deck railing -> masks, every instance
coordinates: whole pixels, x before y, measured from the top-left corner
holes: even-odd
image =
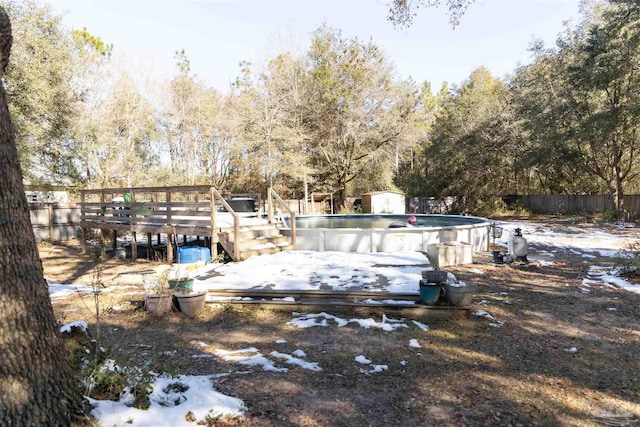
[[[184,235],[193,235],[211,238],[212,254],[217,255],[217,234],[215,225],[216,199],[213,194],[214,187],[208,185],[198,186],[106,188],[104,189],[80,190],[81,225],[84,235],[91,228],[114,231],[114,242],[118,231],[132,233],[132,252],[137,253],[136,233],[147,233],[149,247],[151,247],[151,235],[157,233],[160,241],[160,234],[167,234],[167,254],[169,262],[173,261],[173,244],[171,236]],[[86,251],[85,242],[83,237],[83,251]]]
[[[273,224],[277,221],[274,216],[274,206],[275,208],[274,200],[278,202],[287,212],[290,218],[290,228],[291,230],[290,243],[294,250],[296,249],[296,230],[295,213],[281,197],[269,186],[267,193],[268,199],[268,218],[269,224]]]
[[[214,204],[216,199],[219,200],[229,214],[230,213],[233,217],[233,221],[234,239],[237,241],[240,235],[240,217],[232,208],[227,202],[224,198],[216,189],[212,187],[211,190],[211,198]],[[217,220],[216,209],[212,209],[211,216],[211,226],[212,230],[217,230]],[[234,262],[239,260],[240,253],[238,245],[236,245],[233,256]],[[217,256],[217,241],[218,243],[217,233],[212,233],[215,234],[216,248],[216,252],[214,256]],[[212,248],[213,246],[213,241],[212,243]],[[213,252],[213,247],[212,249],[212,254]]]
[[[229,246],[224,249],[232,250],[234,260],[240,260],[241,217],[226,200],[232,195],[228,192],[222,192],[209,185],[195,186],[105,188],[103,189],[80,190],[80,223],[83,233],[83,252],[86,253],[86,236],[89,228],[113,232],[113,244],[115,252],[118,232],[132,233],[132,256],[135,260],[137,253],[137,233],[147,233],[148,247],[152,248],[152,234],[156,234],[160,246],[160,234],[166,234],[167,258],[169,263],[173,263],[173,245],[178,243],[178,235],[204,236],[205,240],[210,239],[211,255],[216,258],[218,254],[219,233],[233,229],[233,240],[224,242],[224,244],[232,243],[234,247]],[[269,223],[274,225],[273,208],[275,202],[283,207],[291,217],[292,231],[290,242],[295,249],[295,214],[273,190],[269,188]],[[220,221],[219,208],[224,208],[229,216],[226,223]]]

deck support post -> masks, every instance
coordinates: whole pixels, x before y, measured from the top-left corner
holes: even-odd
[[[174,260],[173,253],[173,246],[172,241],[173,237],[171,234],[167,234],[167,260],[168,264],[173,264]]]
[[[148,260],[152,260],[152,249],[153,245],[152,240],[152,235],[151,233],[147,233],[147,246],[148,244],[147,251],[147,258]]]
[[[132,260],[135,262],[137,258],[137,232],[132,232]]]
[[[88,229],[83,227],[81,229],[81,242],[82,254],[86,254],[87,252],[86,244],[86,240],[88,232]]]
[[[118,234],[117,230],[114,229],[112,233],[112,246],[114,259],[116,257],[117,241],[117,234]]]

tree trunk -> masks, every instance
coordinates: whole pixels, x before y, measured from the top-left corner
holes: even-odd
[[[620,219],[624,218],[623,193],[621,183],[617,182],[615,184],[608,181],[607,185],[610,201],[612,202],[613,208],[617,218]]]
[[[344,179],[339,177],[338,181],[338,185],[337,198],[336,203],[338,207],[338,211],[341,212],[346,205],[346,183]]]
[[[0,81],[0,419],[3,426],[51,425],[70,426],[73,416],[81,414],[82,396],[76,384],[56,323],[31,224],[14,137],[4,89]],[[6,12],[0,6],[0,76],[4,72],[11,45],[11,26]]]
[[[620,221],[626,219],[625,216],[624,199],[623,180],[617,176],[616,179],[616,187],[614,196],[614,200],[616,209],[617,216]]]

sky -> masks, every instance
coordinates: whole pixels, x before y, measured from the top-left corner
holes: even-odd
[[[225,93],[238,75],[240,61],[246,60],[254,64],[261,64],[278,53],[287,50],[304,52],[313,31],[324,23],[342,31],[344,38],[356,37],[363,42],[371,41],[385,52],[400,80],[410,77],[419,82],[427,80],[437,89],[444,82],[459,84],[477,67],[486,66],[496,77],[503,78],[519,65],[530,61],[529,44],[536,37],[551,46],[567,20],[577,21],[580,0],[475,0],[456,28],[452,28],[444,9],[420,9],[411,28],[395,29],[387,19],[389,4],[388,0],[251,0],[247,1],[215,0],[42,0],[64,17],[63,22],[68,29],[86,29],[91,33],[114,45],[114,54],[126,56],[135,66],[156,78],[169,78],[176,70],[174,58],[176,50],[185,49],[192,71],[208,84]]]
[[[102,426],[170,427],[195,425],[185,419],[185,413],[192,412],[194,419],[200,420],[208,416],[241,416],[246,409],[243,400],[216,392],[210,379],[233,374],[250,375],[257,370],[271,371],[276,375],[287,375],[291,370],[304,369],[320,375],[323,367],[301,348],[285,353],[287,341],[279,338],[274,344],[281,346],[282,351],[272,351],[267,354],[254,347],[235,349],[216,348],[204,341],[190,341],[190,345],[207,351],[193,356],[214,358],[237,363],[237,370],[201,376],[180,375],[174,376],[157,374],[151,381],[152,391],[149,410],[140,410],[130,406],[133,396],[127,389],[118,402],[90,400],[95,407],[92,412]],[[220,276],[198,280],[194,286],[201,289],[232,288],[243,289],[256,288],[255,271],[261,271],[261,277],[270,277],[274,283],[259,283],[275,289],[310,289],[311,282],[323,283],[338,291],[355,285],[367,288],[371,274],[385,276],[389,283],[383,290],[391,292],[416,292],[422,268],[408,265],[428,262],[421,253],[375,253],[369,254],[299,251],[287,251],[276,254],[253,257],[241,263],[230,263],[218,266],[211,264],[205,268],[216,268]],[[552,225],[527,221],[523,222],[496,222],[507,231],[495,242],[505,247],[510,233],[519,227],[528,241],[530,260],[540,263],[542,267],[553,264],[556,254],[568,251],[580,255],[588,267],[580,287],[581,294],[589,294],[593,289],[605,287],[620,288],[640,294],[640,287],[623,279],[613,267],[599,266],[592,261],[597,255],[614,259],[621,257],[629,242],[634,239],[634,229],[625,234],[625,223],[615,234],[605,228],[568,226],[561,232]],[[381,319],[365,318],[342,318],[326,313],[305,314],[293,312],[288,325],[302,329],[314,327],[339,328],[354,323],[362,328],[373,328],[392,333],[399,329],[419,329],[428,342],[429,326],[414,320],[389,318],[383,314]],[[383,375],[407,364],[407,360],[398,360],[391,364],[379,364],[367,357],[367,347],[348,362],[357,367],[362,375]],[[492,313],[490,302],[476,297],[471,315],[495,328],[509,327],[507,323]],[[50,284],[49,288],[53,304],[78,293],[92,293],[89,285]],[[61,332],[71,332],[71,326],[87,328],[87,321],[76,321],[61,327]],[[422,347],[419,339],[407,340],[407,348],[417,352]],[[512,297],[509,292],[500,292],[501,302],[509,305]],[[106,290],[129,293],[132,287],[114,286]],[[169,386],[177,382],[186,386],[187,390],[177,390]],[[562,349],[570,354],[581,350],[575,347]],[[115,369],[116,362],[108,361],[105,369]],[[484,274],[471,266],[470,272]],[[615,311],[616,307],[603,307],[608,311]],[[452,274],[449,281],[458,281]],[[123,309],[114,305],[113,310]],[[137,289],[138,296],[143,290]]]

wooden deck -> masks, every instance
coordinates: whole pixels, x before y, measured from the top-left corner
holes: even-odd
[[[83,251],[86,252],[85,244],[89,228],[113,232],[114,251],[118,233],[132,233],[132,257],[136,259],[138,234],[146,234],[148,247],[152,247],[152,238],[155,234],[159,245],[162,235],[166,235],[167,253],[167,261],[172,264],[174,247],[177,243],[179,235],[204,237],[206,246],[210,246],[212,257],[217,256],[219,237],[224,232],[224,240],[234,260],[241,260],[240,248],[228,236],[240,236],[243,224],[249,227],[259,223],[275,224],[272,211],[274,203],[283,200],[269,189],[269,214],[266,220],[258,221],[243,217],[241,213],[235,212],[227,202],[231,193],[221,193],[215,187],[208,185],[200,186],[110,188],[80,191],[81,220]],[[292,233],[290,245],[295,248],[295,233]]]
[[[419,294],[392,294],[381,292],[320,290],[279,290],[259,289],[237,290],[223,289],[225,290],[208,290],[207,304],[231,304],[236,306],[259,307],[265,309],[292,311],[322,311],[326,310],[362,314],[368,314],[381,310],[388,314],[407,316],[414,318],[460,318],[469,316],[470,307],[458,307],[442,302],[432,306],[422,304]],[[384,301],[391,300],[414,301],[414,304],[397,304]],[[287,301],[282,298],[294,299]]]

